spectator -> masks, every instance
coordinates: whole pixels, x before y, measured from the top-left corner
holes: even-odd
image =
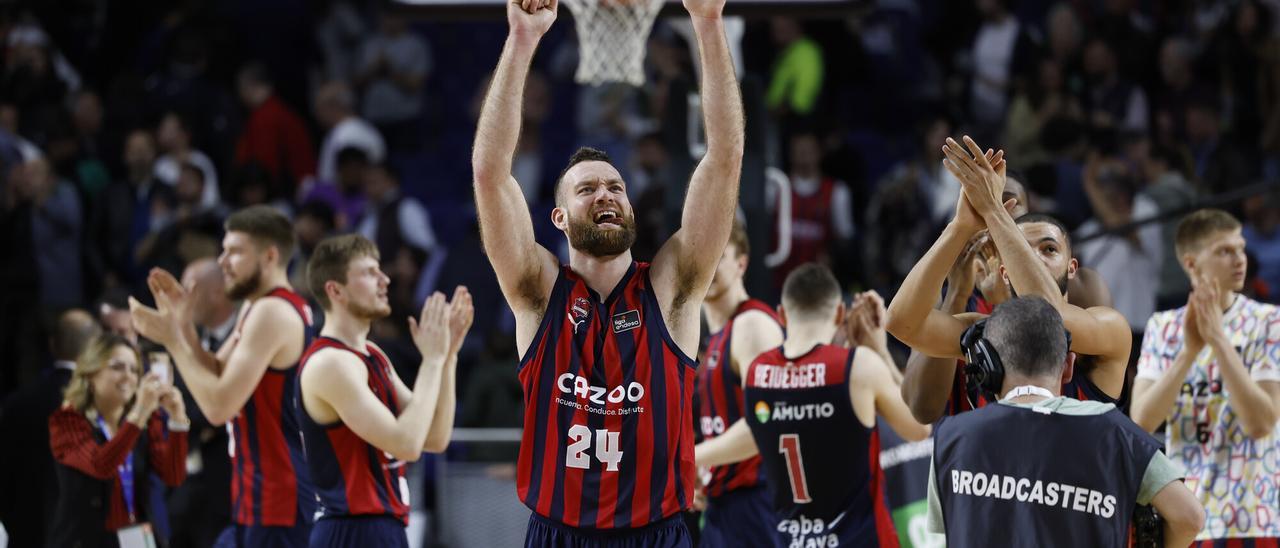
[[[360,65],[356,79],[357,87],[363,91],[363,117],[378,127],[394,148],[408,149],[417,142],[417,122],[422,112],[423,102],[422,92],[425,81],[432,68],[431,52],[426,42],[409,30],[407,20],[395,15],[383,14],[380,29],[363,44]]]
[[[294,228],[297,245],[296,255],[292,264],[297,265],[307,265],[312,252],[321,240],[334,234],[336,229],[337,217],[332,207],[324,201],[318,200],[313,200],[304,203],[299,209],[294,219]],[[309,297],[309,285],[306,281],[307,271],[306,267],[295,267],[290,274],[290,283],[301,294]]]
[[[201,205],[211,207],[221,203],[221,199],[216,170],[211,160],[202,152],[193,148],[190,122],[182,115],[175,111],[171,111],[164,114],[156,131],[159,147],[164,154],[156,161],[154,172],[156,178],[172,187],[177,184],[182,164],[191,162],[203,172],[204,188]]]
[[[376,244],[384,265],[396,258],[401,248],[409,248],[425,255],[435,250],[437,244],[428,211],[418,199],[402,194],[398,175],[386,165],[371,167],[366,174],[364,182],[365,193],[368,198],[366,212],[356,230]]]
[[[1158,62],[1160,83],[1156,88],[1154,108],[1155,130],[1161,144],[1172,145],[1186,138],[1185,114],[1190,102],[1198,93],[1202,93],[1203,89],[1195,84],[1195,76],[1193,66],[1195,59],[1194,45],[1185,37],[1173,36],[1165,40],[1160,49]]]
[[[1155,223],[1098,236],[1104,232],[1121,229],[1134,221],[1154,217],[1157,213],[1156,202],[1138,192],[1136,179],[1120,161],[1092,159],[1085,173],[1085,190],[1095,215],[1077,229],[1076,234],[1082,241],[1076,247],[1081,266],[1095,269],[1106,282],[1113,299],[1113,308],[1122,313],[1135,333],[1140,333],[1147,320],[1155,310],[1156,286],[1152,281],[1158,279],[1162,253],[1161,226]]]
[[[342,151],[349,148],[362,152],[368,162],[381,163],[385,160],[385,145],[381,136],[375,128],[366,121],[356,115],[355,95],[344,82],[334,81],[324,85],[316,92],[314,113],[321,127],[327,131],[321,146],[317,176],[322,183],[332,183],[337,181],[339,156]]]
[[[83,213],[80,199],[72,184],[55,176],[45,158],[39,158],[25,163],[18,181],[13,182],[21,198],[31,203],[31,231],[35,253],[35,265],[40,276],[40,301],[46,311],[56,310],[83,305],[83,265],[82,261]]]
[[[1196,192],[1186,177],[1187,162],[1182,152],[1169,146],[1152,144],[1147,141],[1149,149],[1141,160],[1141,170],[1147,186],[1140,192],[1155,202],[1158,214],[1165,216],[1192,206],[1196,199]],[[1160,223],[1162,245],[1161,262],[1156,304],[1156,310],[1167,310],[1185,304],[1190,285],[1174,249],[1176,227],[1180,217],[1167,217]]]
[[[1273,301],[1280,293],[1280,192],[1273,191],[1267,194],[1253,196],[1245,201],[1244,206],[1246,223],[1243,229],[1243,235],[1257,263],[1259,277],[1266,286]]]
[[[1067,91],[1074,95],[1080,93],[1084,88],[1082,61],[1082,47],[1084,34],[1081,23],[1070,2],[1057,2],[1050,10],[1046,17],[1047,35],[1047,56],[1056,62],[1061,69]]]
[[[846,183],[827,176],[820,171],[821,149],[817,135],[811,132],[798,132],[791,137],[791,162],[789,175],[791,183],[791,250],[786,261],[775,268],[775,284],[779,287],[793,268],[808,262],[817,262],[829,267],[851,254],[850,244],[854,235],[853,208],[849,189]],[[776,210],[779,204],[776,188],[770,185],[767,197],[770,208]]]
[[[103,108],[101,100],[95,92],[88,90],[82,90],[74,95],[69,108],[75,134],[77,155],[74,159],[74,177],[89,196],[94,197],[111,182],[106,162],[108,158],[108,142],[103,130]]]
[[[319,20],[316,30],[316,39],[324,59],[323,79],[331,81],[338,80],[348,80],[355,75],[359,61],[359,49],[361,39],[368,34],[367,24],[357,7],[350,0],[334,0],[320,5],[320,13],[316,13]]]
[[[939,117],[922,126],[923,137],[920,141],[915,158],[898,166],[879,184],[867,207],[862,263],[870,270],[866,278],[871,287],[890,295],[932,243],[941,215],[949,215],[949,208],[953,209],[960,192],[958,181],[948,175],[942,167],[941,145],[953,128],[947,119]]]
[[[1252,145],[1257,144],[1265,121],[1280,108],[1280,44],[1280,40],[1274,33],[1275,22],[1271,12],[1280,6],[1273,2],[1268,6],[1257,0],[1249,0],[1236,3],[1230,18],[1217,32],[1213,45],[1226,105],[1231,105],[1228,114],[1234,139],[1241,144]]]
[[[116,335],[136,345],[138,340],[137,334],[133,326],[128,303],[130,295],[128,289],[116,287],[107,289],[96,303],[93,312],[106,333]]]
[[[1198,96],[1189,104],[1185,114],[1187,133],[1187,143],[1191,153],[1195,177],[1198,182],[1197,189],[1205,194],[1219,194],[1251,183],[1257,175],[1256,169],[1243,151],[1223,140],[1219,104],[1208,94]]]
[[[800,23],[796,19],[785,17],[773,17],[770,22],[772,41],[778,53],[766,97],[767,105],[775,115],[788,115],[807,116],[813,112],[823,87],[824,77],[823,51],[817,42],[806,35]]]
[[[1024,58],[1030,46],[1018,20],[1008,9],[1007,0],[977,0],[976,7],[983,20],[974,39],[971,54],[973,67],[970,85],[970,112],[979,128],[996,128],[1003,121],[1014,82],[1014,77],[1027,62],[1018,60],[1019,53]]]
[[[1121,73],[1116,54],[1111,44],[1099,38],[1093,38],[1086,44],[1084,56],[1084,69],[1088,82],[1087,90],[1084,95],[1086,111],[1089,123],[1096,128],[1142,132],[1148,128],[1148,104],[1144,91]]]
[[[95,338],[81,355],[67,389],[63,406],[48,418],[51,447],[58,479],[58,500],[49,542],[50,546],[115,546],[117,531],[146,524],[155,510],[149,503],[150,483],[153,470],[168,486],[178,486],[185,478],[184,460],[189,424],[180,392],[153,374],[142,375],[142,356],[130,342],[111,334]],[[134,532],[151,537],[149,529]]]
[[[1041,131],[1050,121],[1063,118],[1077,120],[1083,120],[1083,110],[1077,98],[1069,92],[1062,65],[1050,56],[1039,61],[1036,81],[1028,85],[1014,97],[1005,122],[1005,149],[1011,161],[1016,160],[1017,167],[1024,168],[1045,161],[1048,157],[1041,143]]]
[[[235,163],[237,167],[255,163],[266,169],[275,184],[270,188],[269,199],[293,199],[302,180],[315,172],[316,160],[308,130],[303,120],[286,105],[275,92],[271,78],[263,64],[254,62],[242,67],[237,80],[240,99],[250,113],[236,146]]]
[[[335,211],[335,227],[345,230],[356,225],[363,216],[367,201],[364,192],[364,181],[370,169],[369,157],[358,147],[346,147],[337,153],[335,179],[327,181],[323,180],[311,188],[304,196],[302,200],[304,204],[310,202],[323,202]]]
[[[8,524],[12,546],[44,546],[49,516],[53,515],[57,486],[51,454],[46,450],[49,442],[48,418],[61,405],[63,392],[75,368],[75,359],[93,338],[101,333],[101,328],[89,313],[80,309],[74,309],[63,313],[58,319],[50,340],[53,362],[40,377],[6,399],[0,417],[0,439],[24,441],[0,453],[0,491],[23,495],[6,497],[0,501],[0,521]]]

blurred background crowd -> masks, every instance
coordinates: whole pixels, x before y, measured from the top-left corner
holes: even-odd
[[[419,363],[403,323],[431,291],[466,283],[476,299],[476,323],[459,360],[459,426],[519,426],[520,404],[512,321],[479,242],[471,196],[470,151],[480,99],[507,32],[500,14],[487,20],[438,20],[428,11],[351,0],[105,1],[0,1],[0,387],[2,438],[33,450],[3,453],[5,475],[49,461],[43,419],[60,401],[57,361],[75,360],[77,334],[96,327],[133,338],[125,302],[130,295],[149,302],[144,275],[155,266],[206,284],[200,323],[214,344],[236,309],[217,289],[222,220],[233,209],[271,203],[294,218],[299,245],[291,274],[300,281],[309,251],[327,235],[357,231],[376,241],[391,284],[393,316],[375,326],[373,337],[402,366]],[[1016,0],[885,0],[853,3],[849,9],[811,20],[796,9],[744,20],[739,75],[760,84],[769,120],[764,160],[791,178],[792,254],[767,278],[778,285],[793,266],[815,259],[832,265],[849,290],[876,289],[888,299],[952,213],[961,186],[941,166],[942,139],[962,132],[1005,150],[1015,176],[1028,188],[1031,210],[1052,213],[1075,232],[1077,259],[1100,273],[1136,332],[1154,310],[1181,305],[1189,287],[1172,254],[1172,223],[1193,204],[1218,203],[1242,220],[1251,258],[1246,294],[1263,301],[1280,301],[1280,68],[1280,1]],[[626,178],[639,229],[636,257],[647,260],[673,228],[662,210],[674,199],[672,158],[690,153],[662,138],[675,82],[693,82],[693,58],[680,27],[660,18],[647,42],[647,86],[581,87],[572,78],[578,55],[571,24],[559,23],[544,41],[526,92],[522,139],[512,168],[532,208],[539,241],[557,251],[565,242],[548,220],[555,179],[576,146],[587,144],[607,150]],[[6,494],[0,518],[11,530],[26,501]],[[217,460],[218,428],[205,428],[206,460]],[[170,498],[175,540],[189,526]],[[15,493],[19,480],[5,477],[0,492]],[[776,285],[762,285],[754,290],[769,299]]]

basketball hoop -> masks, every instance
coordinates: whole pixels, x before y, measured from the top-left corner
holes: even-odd
[[[665,0],[560,0],[572,13],[579,42],[579,63],[575,77],[576,81],[583,84],[598,85],[610,82],[622,82],[635,86],[643,85],[645,78],[643,65],[648,34]]]

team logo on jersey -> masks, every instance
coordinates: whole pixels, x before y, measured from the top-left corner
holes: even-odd
[[[757,419],[759,423],[766,423],[770,420],[771,412],[769,405],[763,401],[759,401],[755,404],[754,411]]]
[[[585,298],[581,297],[577,297],[570,307],[567,315],[570,322],[574,327],[574,333],[577,334],[579,326],[589,318],[591,309],[591,303]]]
[[[612,317],[613,333],[619,333],[631,330],[640,327],[641,323],[640,315],[638,310],[632,310],[616,314]]]
[[[710,369],[715,369],[718,365],[720,357],[720,352],[719,349],[708,352],[706,360],[707,366]]]

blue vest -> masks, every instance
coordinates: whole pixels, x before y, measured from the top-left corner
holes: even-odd
[[[934,467],[948,545],[953,548],[1000,546],[1124,546],[1143,475],[1160,445],[1114,407],[1099,415],[1069,415],[998,404],[940,420],[935,430]]]

